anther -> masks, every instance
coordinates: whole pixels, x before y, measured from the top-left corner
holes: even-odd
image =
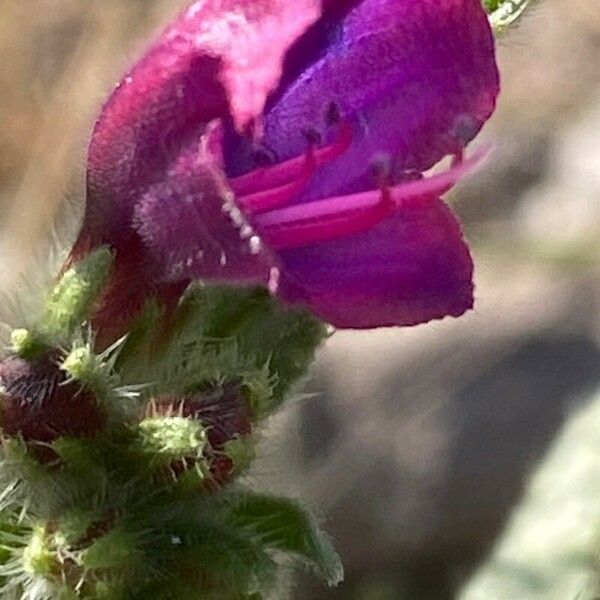
[[[391,157],[386,154],[377,154],[371,161],[369,169],[378,187],[383,187],[390,184],[391,168]]]
[[[326,125],[331,126],[338,125],[341,121],[341,113],[339,107],[337,103],[332,100],[328,105],[325,114],[325,119]]]
[[[478,130],[478,125],[477,121],[467,114],[461,114],[456,118],[450,131],[450,136],[463,148],[474,138]]]
[[[278,162],[278,158],[276,153],[272,150],[264,146],[259,146],[252,149],[252,157],[254,162],[257,167],[265,167],[270,166]]]
[[[321,144],[322,140],[322,137],[320,133],[316,128],[312,127],[307,127],[302,130],[302,133],[309,145],[314,146]]]

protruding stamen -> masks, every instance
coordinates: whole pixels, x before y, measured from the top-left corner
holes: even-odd
[[[238,203],[248,214],[253,215],[259,214],[285,205],[300,193],[307,183],[308,175],[286,185],[270,189],[238,198]]]
[[[305,214],[303,218],[293,218],[292,210],[299,207],[293,207],[265,214],[266,219],[259,220],[265,241],[273,248],[279,250],[312,244],[355,234],[370,229],[390,215],[394,209],[394,204],[391,200],[390,192],[387,188],[382,190],[376,190],[362,194],[368,202],[364,202],[359,206],[346,210],[342,208],[345,200],[352,197],[340,197],[306,204],[313,208],[313,214]],[[326,208],[333,209],[326,213]]]
[[[343,122],[340,126],[340,139],[333,143],[323,147],[309,149],[307,155],[297,157],[273,166],[261,168],[231,180],[231,186],[238,197],[253,194],[273,188],[281,187],[304,177],[309,177],[314,169],[333,160],[345,152],[351,143],[351,130],[349,124]]]
[[[435,200],[448,191],[467,172],[472,170],[486,158],[488,151],[483,151],[442,173],[428,178],[406,182],[392,188],[385,186],[378,190],[306,203],[276,210],[260,215],[256,218],[256,225],[266,242],[274,249],[292,248],[334,239],[366,231],[388,217],[405,202],[416,198],[429,197]]]

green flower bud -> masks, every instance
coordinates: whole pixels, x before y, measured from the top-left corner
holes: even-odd
[[[46,306],[41,329],[47,337],[62,339],[69,336],[72,332],[86,320],[93,304],[101,292],[106,282],[112,262],[113,256],[109,249],[102,246],[64,273],[61,279],[52,292]]]
[[[34,529],[28,544],[23,551],[23,568],[25,572],[34,575],[50,576],[56,571],[57,565],[56,557],[51,547],[51,541],[44,527],[39,526]]]
[[[138,426],[138,438],[141,449],[152,461],[160,466],[173,466],[182,461],[186,464],[192,462],[196,464],[198,460],[202,459],[205,446],[207,442],[207,435],[201,423],[196,420],[180,416],[157,416],[144,419]]]
[[[26,329],[16,329],[11,332],[10,350],[22,358],[28,359],[39,355],[45,348],[43,341],[33,333]]]
[[[103,360],[103,356],[94,354],[89,344],[73,347],[70,353],[66,356],[61,365],[61,369],[71,378],[85,385],[94,391],[99,397],[106,398],[110,395],[112,390],[116,385],[110,366]]]

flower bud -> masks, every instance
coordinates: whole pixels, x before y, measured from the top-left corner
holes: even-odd
[[[26,329],[16,329],[11,332],[10,348],[14,353],[23,358],[32,358],[44,351],[44,346],[42,341],[33,333]]]
[[[106,417],[94,394],[78,382],[68,378],[67,374],[58,366],[55,355],[46,354],[40,358],[30,361],[17,357],[10,357],[0,362],[0,427],[5,435],[11,437],[21,436],[25,441],[40,442],[51,442],[62,436],[92,436],[103,427]]]
[[[97,299],[105,284],[113,259],[111,251],[105,247],[100,247],[65,272],[53,290],[46,304],[41,330],[46,337],[51,340],[68,339],[69,335],[88,318],[91,307]]]
[[[176,414],[182,418],[186,418],[200,423],[205,431],[208,442],[204,449],[204,457],[208,462],[209,470],[214,483],[223,484],[230,479],[236,467],[236,458],[249,453],[229,452],[232,442],[236,440],[240,440],[251,434],[252,428],[249,408],[238,383],[228,383],[209,392],[190,395],[180,398],[173,396],[162,396],[152,402],[152,411],[158,415]]]
[[[58,561],[52,546],[50,537],[43,526],[37,526],[33,531],[28,543],[23,552],[23,567],[25,572],[32,575],[50,576],[56,573],[58,569]]]
[[[144,419],[138,426],[138,442],[143,453],[149,458],[153,466],[170,468],[171,472],[176,475],[189,467],[194,467],[203,478],[204,474],[202,461],[206,438],[205,432],[200,422],[174,414],[162,415],[158,414]]]

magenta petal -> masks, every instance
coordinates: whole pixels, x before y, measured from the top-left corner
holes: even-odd
[[[179,16],[128,74],[109,98],[95,126],[89,150],[87,168],[88,194],[84,233],[95,243],[108,242],[117,245],[125,235],[135,202],[150,186],[160,181],[169,165],[177,158],[181,150],[201,135],[210,120],[231,116],[240,129],[260,115],[268,93],[276,85],[281,73],[281,65],[287,48],[320,15],[320,2],[313,0],[198,0]]]
[[[234,202],[233,195],[222,176],[211,165],[201,163],[196,159],[189,162],[183,161],[171,171],[164,181],[151,187],[135,207],[134,226],[152,257],[156,277],[164,282],[196,278],[245,284],[266,284],[274,260],[255,234]]]
[[[233,117],[238,129],[242,129],[253,119],[262,113],[268,95],[280,79],[284,55],[289,47],[321,14],[321,0],[213,0],[208,2],[197,2],[188,12],[188,27],[192,35],[201,40],[205,37],[211,50],[222,55],[224,67],[220,76],[228,94]]]
[[[340,328],[363,328],[413,325],[448,316],[459,316],[473,306],[473,265],[469,251],[462,237],[459,224],[449,208],[439,199],[420,197],[405,201],[397,214],[368,231],[354,236],[281,252],[280,256],[282,267],[279,295],[288,302],[304,304],[319,317]]]
[[[403,169],[427,170],[444,156],[463,148],[474,136],[493,111],[499,88],[493,38],[487,18],[479,0],[364,0],[343,19],[338,38],[321,59],[307,69],[285,92],[269,112],[265,121],[265,144],[283,159],[298,153],[303,143],[303,131],[308,127],[314,127],[323,132],[327,107],[333,102],[338,106],[343,118],[352,121],[354,129],[354,144],[340,159],[322,169],[301,201],[367,189],[373,184],[369,175],[369,160],[383,153],[389,156],[395,173],[400,179]]]

